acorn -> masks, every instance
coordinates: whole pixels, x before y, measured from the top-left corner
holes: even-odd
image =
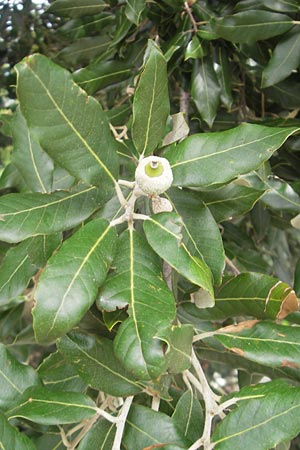
[[[138,186],[145,195],[158,195],[166,191],[171,185],[173,180],[173,176],[169,161],[165,158],[154,156],[150,156],[140,160],[135,173],[135,179]]]

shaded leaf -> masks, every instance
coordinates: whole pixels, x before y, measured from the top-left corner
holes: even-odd
[[[162,269],[160,260],[152,250],[143,236],[132,230],[126,230],[119,238],[117,254],[113,262],[113,270],[100,291],[97,303],[98,307],[108,311],[128,307],[129,318],[122,323],[118,330],[114,343],[114,347],[117,358],[123,363],[124,367],[133,373],[137,379],[146,379],[156,378],[166,370],[167,364],[162,343],[157,337],[159,330],[170,327],[171,322],[175,317],[175,306],[173,297],[162,277]]]
[[[109,422],[103,419],[99,419],[93,427],[84,437],[80,442],[79,447],[78,445],[78,450],[99,450],[101,447],[101,450],[111,450],[113,447],[113,443],[115,435],[116,429],[116,425]]]
[[[234,182],[220,188],[209,191],[201,191],[198,195],[209,209],[217,222],[222,222],[241,215],[251,210],[257,201],[264,195],[263,191],[246,186]]]
[[[182,395],[176,405],[172,418],[185,437],[187,437],[190,441],[194,442],[201,437],[203,431],[204,425],[204,417],[202,408],[200,403],[194,396],[192,392],[188,390]]]
[[[217,109],[219,105],[220,95],[221,90],[214,69],[213,64],[210,58],[207,57],[200,60],[195,60],[193,67],[192,78],[191,95],[202,118],[211,128],[217,113]]]
[[[146,5],[146,1],[144,0],[127,0],[126,4],[125,13],[127,18],[132,22],[137,25],[138,25],[141,20],[141,16],[144,9]]]
[[[114,249],[116,237],[116,231],[104,219],[98,219],[88,223],[63,244],[61,248],[49,261],[39,280],[35,295],[36,304],[33,311],[35,336],[39,342],[49,342],[64,334],[77,324],[94,302],[98,288],[104,281],[114,255]]]
[[[52,180],[54,168],[53,162],[49,156],[44,151],[39,144],[37,140],[35,140],[32,131],[27,126],[26,122],[20,110],[18,110],[12,122],[12,129],[14,148],[12,156],[12,161],[28,186],[33,192],[40,192],[44,193],[51,192],[52,188]]]
[[[194,256],[192,256],[182,239],[183,220],[175,213],[160,213],[153,216],[144,222],[144,230],[148,241],[157,254],[167,262],[172,267],[190,281],[208,291],[213,299],[214,295],[212,284],[212,278],[210,270],[204,261]],[[160,245],[163,241],[164,245]]]
[[[15,427],[11,426],[5,417],[0,413],[0,447],[3,449],[7,449],[12,448],[15,450],[35,450],[35,447],[31,440],[23,433],[19,432]]]
[[[1,388],[0,406],[1,410],[5,410],[20,400],[24,391],[30,386],[40,384],[38,375],[32,367],[21,363],[16,360],[6,348],[3,344],[0,344],[0,390]]]
[[[86,67],[78,70],[73,75],[75,82],[84,89],[90,95],[94,93],[98,90],[127,79],[132,76],[132,65],[126,62],[122,61],[101,61],[98,63],[92,63]]]
[[[190,59],[198,59],[203,57],[205,53],[200,41],[196,35],[192,37],[192,39],[188,44],[186,48],[185,55],[185,60]]]
[[[44,359],[38,368],[38,373],[42,381],[44,386],[52,390],[56,390],[78,392],[82,392],[86,390],[86,384],[83,380],[78,374],[71,364],[68,364],[67,360],[59,353],[55,352],[56,353],[51,353],[48,357]]]
[[[197,194],[189,191],[178,189],[172,189],[168,192],[168,196],[172,201],[174,209],[183,219],[183,230],[187,235],[186,245],[191,254],[203,260],[211,270],[216,284],[220,284],[225,264],[225,257],[221,235],[218,227],[208,208],[204,205]]]
[[[294,291],[286,284],[271,276],[257,273],[243,273],[237,276],[227,279],[216,293],[215,308],[199,309],[199,316],[204,320],[217,320],[224,319],[228,317],[245,316],[252,316],[261,319],[269,318],[270,319],[282,319],[292,312],[297,311],[298,307],[297,299]]]
[[[135,147],[139,153],[147,155],[153,152],[160,142],[165,133],[166,123],[170,108],[168,91],[167,68],[166,60],[159,49],[153,41],[149,41],[145,56],[145,62],[135,92],[133,104],[133,113],[132,136]]]
[[[216,450],[231,450],[234,448],[254,448],[258,450],[268,450],[281,442],[292,438],[298,434],[299,430],[298,413],[300,406],[300,389],[296,387],[292,387],[274,382],[264,384],[243,389],[237,394],[243,398],[245,391],[245,396],[250,398],[240,401],[237,408],[232,411],[228,415],[217,427],[212,437],[212,441]]]
[[[254,170],[271,157],[272,153],[280,147],[290,135],[297,131],[297,128],[276,128],[244,123],[235,128],[221,132],[194,134],[178,144],[174,144],[166,149],[164,156],[170,161],[174,178],[173,185],[184,186],[210,186],[227,182],[240,175]]]
[[[246,43],[267,39],[284,33],[293,27],[293,21],[289,16],[282,14],[258,10],[251,10],[220,18],[212,19],[210,23],[214,31],[222,38],[233,42]]]
[[[0,198],[0,239],[7,242],[18,242],[31,236],[35,236],[43,234],[53,234],[74,227],[90,216],[100,205],[99,193],[96,187],[77,186],[74,190],[65,192],[61,191],[50,194],[33,193],[15,194],[9,194]]]
[[[221,101],[227,109],[231,108],[233,102],[232,93],[232,82],[231,84],[232,78],[231,69],[229,63],[229,56],[224,48],[219,47],[217,50],[217,65],[215,69],[217,77],[221,90],[220,97]]]
[[[107,339],[77,332],[73,332],[66,336],[60,338],[57,345],[59,350],[74,368],[85,382],[93,388],[117,397],[132,395],[139,393],[142,389],[141,387],[126,370],[121,367],[119,362],[114,355],[113,346],[113,342]]]
[[[172,119],[172,131],[169,132],[165,137],[162,144],[164,146],[169,145],[182,139],[186,137],[189,133],[189,127],[186,121],[182,112],[179,113],[171,115]]]
[[[112,138],[106,116],[98,102],[93,98],[87,96],[73,81],[70,73],[55,64],[49,59],[41,55],[33,55],[26,58],[16,66],[18,77],[17,90],[21,108],[29,127],[33,129],[35,135],[44,149],[59,165],[63,167],[76,177],[89,183],[93,183],[102,187],[104,199],[109,195],[118,171],[118,163],[116,151],[116,141]],[[57,133],[52,133],[55,126]],[[80,114],[73,113],[79,110]],[[46,110],[47,114],[42,113]]]
[[[194,330],[192,325],[186,325],[188,324],[180,326],[174,326],[165,330],[160,331],[157,337],[162,340],[167,344],[167,349],[165,353],[168,364],[168,372],[176,374],[176,373],[180,373],[190,368],[191,364],[192,338],[193,338]]]
[[[188,448],[190,441],[183,436],[174,420],[165,414],[155,411],[140,405],[132,405],[128,417],[126,424],[123,440],[124,445],[131,450],[139,450],[142,448],[151,448],[151,446],[159,448],[163,445],[164,450],[180,450]]]
[[[105,1],[101,0],[55,0],[46,11],[60,17],[79,17],[83,16],[96,14],[102,11],[106,6]]]
[[[49,390],[43,387],[29,387],[24,393],[20,399],[20,404],[6,413],[9,419],[17,417],[25,418],[33,422],[44,425],[54,425],[71,423],[75,423],[93,416],[96,412],[96,404],[87,396],[80,393],[57,391]]]
[[[100,36],[86,37],[79,39],[67,46],[62,49],[57,55],[57,58],[60,62],[61,60],[69,67],[73,67],[79,64],[88,64],[92,59],[100,56],[109,48],[111,41],[110,36],[101,35]]]
[[[283,39],[276,45],[271,58],[264,70],[262,76],[262,87],[268,87],[281,81],[288,77],[292,72],[295,69],[300,65],[300,36],[298,28],[284,35]]]

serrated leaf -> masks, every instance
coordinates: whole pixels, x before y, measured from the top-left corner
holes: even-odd
[[[4,241],[13,243],[22,241],[28,237],[44,234],[52,234],[72,228],[80,223],[91,215],[100,205],[99,193],[96,187],[79,186],[70,191],[62,191],[49,194],[34,193],[14,194],[9,194],[0,198],[0,239]]]
[[[119,238],[117,254],[113,264],[113,270],[100,291],[97,303],[100,309],[109,310],[128,307],[129,318],[122,323],[118,330],[114,343],[114,347],[117,358],[121,360],[123,365],[139,379],[146,379],[156,378],[166,370],[167,363],[163,350],[162,342],[156,337],[160,329],[168,328],[175,317],[175,305],[173,296],[162,278],[162,269],[160,260],[152,250],[143,236],[132,230],[126,230]]]
[[[103,0],[55,0],[50,6],[47,10],[47,13],[52,13],[59,17],[80,17],[88,15],[93,15],[98,13],[102,11],[107,5]]]
[[[172,418],[179,428],[185,437],[194,442],[201,437],[203,431],[204,425],[204,417],[202,408],[200,403],[194,396],[192,392],[188,390],[182,395],[176,405]]]
[[[132,137],[136,150],[141,154],[147,155],[153,152],[163,138],[165,133],[166,123],[170,109],[168,90],[167,64],[163,55],[159,49],[153,41],[149,41],[145,57],[145,62],[134,94],[133,109]]]
[[[50,155],[52,159],[76,177],[89,183],[101,186],[103,193],[103,198],[108,199],[118,171],[118,160],[116,150],[116,141],[112,138],[106,116],[100,105],[95,99],[90,97],[73,82],[71,74],[55,64],[49,59],[44,56],[36,54],[26,58],[16,66],[18,77],[17,90],[22,112],[29,126],[45,151]],[[53,135],[54,126],[58,131]],[[40,113],[47,109],[47,114]]]
[[[259,319],[283,319],[290,313],[298,310],[298,302],[294,291],[285,283],[271,276],[257,273],[243,273],[226,281],[216,293],[215,308],[199,309],[199,314],[203,320],[216,320],[239,316],[252,316]]]
[[[18,431],[15,427],[11,426],[7,420],[4,415],[0,414],[0,447],[3,449],[7,449],[12,448],[15,450],[35,450],[35,447],[31,440],[25,434]]]
[[[203,288],[209,292],[212,298],[214,298],[214,293],[212,283],[212,276],[210,270],[204,261],[192,255],[183,241],[182,238],[183,221],[179,215],[175,213],[160,213],[153,216],[144,222],[144,230],[149,243],[156,253],[168,263],[172,267],[191,282]],[[162,247],[162,241],[164,244]]]
[[[113,342],[110,340],[82,333],[73,332],[68,335],[60,338],[57,344],[59,350],[74,368],[86,383],[93,388],[117,397],[132,395],[141,392],[142,388],[132,377],[126,370],[121,367],[119,362],[114,355]]]
[[[220,188],[209,191],[201,191],[198,195],[209,209],[217,222],[219,223],[244,214],[253,208],[256,202],[264,195],[264,191],[256,189],[233,182]]]
[[[98,219],[88,223],[64,243],[59,251],[49,261],[39,280],[35,295],[36,304],[33,313],[35,334],[38,342],[50,342],[68,332],[74,325],[78,323],[94,302],[98,288],[104,281],[114,255],[114,251],[116,236],[116,231],[104,219]]]
[[[216,116],[219,103],[221,90],[217,78],[211,59],[206,57],[199,60],[195,60],[193,67],[192,78],[191,95],[202,118],[208,125],[210,127],[212,127],[214,120]]]
[[[30,386],[40,384],[39,378],[37,372],[30,366],[22,364],[15,359],[2,343],[0,346],[0,387],[1,391],[0,402],[0,406],[1,410],[5,410],[20,400],[24,391]]]
[[[3,259],[0,269],[0,306],[2,307],[8,304],[12,300],[22,293],[27,286],[31,278],[37,271],[38,267],[31,262],[28,253],[28,247],[30,242],[26,241],[13,248],[8,251]]]
[[[213,19],[209,22],[212,28],[221,38],[234,42],[243,43],[249,43],[270,38],[284,33],[293,27],[293,19],[286,15],[282,14],[258,10],[251,10],[220,18]]]
[[[182,186],[210,186],[227,182],[242,174],[244,174],[256,169],[265,161],[271,157],[273,152],[279,148],[289,136],[298,130],[297,128],[276,128],[244,123],[235,128],[221,132],[196,134],[189,137],[180,143],[171,145],[163,154],[170,162],[174,178],[173,185]]]
[[[80,442],[79,447],[78,445],[78,450],[99,450],[100,447],[103,450],[111,450],[113,447],[113,443],[116,431],[116,425],[107,421],[103,419],[99,419],[93,427],[83,438]]]
[[[191,364],[191,360],[192,342],[194,331],[193,326],[188,324],[184,325],[178,326],[173,326],[165,330],[160,331],[157,337],[162,340],[167,344],[167,349],[165,353],[168,364],[168,372],[176,374],[180,373],[190,368]]]
[[[258,450],[269,450],[281,442],[292,438],[298,434],[299,430],[298,414],[300,407],[300,389],[297,387],[291,387],[272,382],[264,385],[245,388],[245,393],[249,398],[248,400],[244,399],[239,402],[238,407],[228,414],[217,427],[212,437],[212,441],[216,450],[231,450],[234,448],[254,448]],[[242,389],[238,394],[244,396]]]
[[[180,450],[187,449],[191,444],[189,440],[185,438],[178,428],[174,420],[165,414],[160,412],[156,412],[150,409],[140,405],[132,405],[127,420],[123,440],[124,445],[131,450],[139,450],[142,448],[153,448],[153,449],[162,447],[166,450]]]
[[[118,83],[122,81],[127,79],[132,76],[132,64],[122,61],[101,61],[98,63],[92,63],[86,67],[78,70],[73,75],[75,82],[84,89],[87,93],[91,95],[97,91],[113,84]]]
[[[56,390],[78,392],[84,392],[86,389],[86,384],[71,364],[69,364],[65,358],[59,353],[55,352],[56,353],[51,353],[48,357],[44,359],[37,369],[39,375],[42,380],[44,386],[51,390]]]
[[[14,149],[11,160],[20,173],[28,186],[33,192],[40,192],[44,193],[51,192],[52,188],[52,180],[54,168],[53,162],[49,156],[44,151],[39,144],[34,138],[32,131],[28,128],[25,120],[20,110],[18,110],[12,122],[12,130]]]
[[[221,235],[218,227],[208,208],[204,205],[199,197],[196,193],[178,189],[171,189],[168,193],[168,197],[172,201],[174,209],[183,219],[183,230],[188,236],[186,243],[188,249],[192,255],[204,260],[207,265],[211,270],[213,275],[215,284],[220,284],[225,264],[225,257]],[[201,227],[198,226],[201,222]]]
[[[127,0],[126,4],[125,13],[127,18],[132,22],[137,25],[138,25],[141,20],[141,16],[144,9],[146,5],[146,1],[144,0]]]
[[[266,88],[283,80],[289,76],[295,68],[296,69],[300,63],[300,36],[298,28],[284,35],[283,39],[276,45],[271,58],[264,70],[262,76],[262,87]]]
[[[20,404],[6,413],[9,419],[20,417],[42,425],[53,425],[75,423],[93,416],[96,412],[96,406],[90,397],[80,393],[57,391],[49,390],[43,387],[29,387],[24,393],[20,399]]]

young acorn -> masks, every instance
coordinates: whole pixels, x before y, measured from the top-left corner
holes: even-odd
[[[138,186],[145,195],[158,195],[166,191],[171,185],[173,180],[173,176],[169,161],[165,158],[154,156],[150,156],[140,160],[135,172],[135,179]]]

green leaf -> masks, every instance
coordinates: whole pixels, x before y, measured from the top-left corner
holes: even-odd
[[[146,1],[144,0],[127,0],[126,4],[125,13],[127,18],[132,22],[137,25],[138,25],[141,20],[141,16],[146,5]]]
[[[74,368],[85,382],[93,388],[117,397],[132,395],[139,393],[142,389],[141,387],[126,370],[121,367],[119,362],[114,355],[113,342],[108,339],[82,333],[74,332],[59,339],[57,345],[59,350]]]
[[[149,40],[148,47],[146,51],[144,65],[135,92],[133,104],[133,112],[132,135],[133,141],[138,153],[147,155],[153,152],[164,136],[166,128],[166,123],[170,110],[168,90],[167,67],[166,61],[160,50],[153,41]]]
[[[146,379],[156,378],[166,370],[167,362],[164,354],[162,342],[156,337],[161,329],[168,328],[175,317],[175,305],[173,296],[162,278],[162,269],[160,260],[152,250],[143,236],[132,230],[126,230],[119,238],[117,254],[113,264],[114,269],[108,277],[100,292],[97,302],[99,308],[109,311],[128,306],[129,318],[122,323],[118,330],[114,343],[115,354],[127,370],[131,371],[137,379]]]
[[[287,80],[285,80],[277,84],[265,89],[264,91],[268,96],[272,100],[277,103],[284,108],[289,109],[287,110],[292,110],[299,107],[300,101],[300,83],[290,78]]]
[[[104,219],[98,219],[88,223],[63,244],[61,248],[49,261],[39,280],[35,295],[36,304],[33,313],[35,334],[38,342],[50,342],[69,331],[73,326],[77,324],[94,302],[98,288],[104,281],[114,255],[114,249],[116,237],[116,231]]]
[[[52,235],[40,235],[35,237],[31,239],[27,250],[29,259],[31,263],[40,268],[44,266],[49,258],[58,247],[61,243],[62,239],[62,233]]]
[[[26,241],[13,248],[8,251],[3,259],[0,269],[0,306],[2,307],[8,304],[12,300],[22,293],[27,286],[31,278],[37,271],[37,266],[31,263],[28,253],[28,247],[30,242]]]
[[[88,15],[93,15],[98,13],[102,11],[107,5],[103,0],[55,0],[50,6],[47,10],[47,13],[52,13],[59,17],[80,17]]]
[[[250,10],[252,11],[243,12],[221,18],[212,19],[210,23],[213,30],[222,38],[233,42],[244,43],[249,43],[270,38],[284,33],[293,27],[293,21],[289,16],[282,14],[257,10]]]
[[[300,197],[288,183],[276,177],[269,176],[266,180],[262,180],[264,184],[264,186],[267,190],[263,196],[261,200],[265,205],[273,209],[281,211],[289,211],[295,213],[300,213]]]
[[[8,419],[12,419],[18,417],[23,418],[42,425],[53,425],[75,423],[91,417],[96,414],[96,404],[87,396],[80,393],[57,391],[49,390],[43,387],[29,387],[24,393],[20,399],[19,405],[7,412]]]
[[[68,67],[73,67],[79,64],[87,64],[93,59],[101,55],[106,52],[110,45],[111,40],[108,36],[104,35],[99,35],[101,36],[85,37],[79,39],[67,46],[57,54],[57,58],[60,62],[61,59]]]
[[[281,81],[288,77],[295,68],[296,70],[300,63],[300,34],[298,28],[284,35],[283,39],[276,45],[271,58],[262,75],[262,87],[268,87]]]
[[[44,193],[51,192],[52,188],[52,180],[54,168],[53,162],[49,156],[44,151],[39,144],[34,138],[32,131],[28,128],[25,120],[20,110],[18,110],[12,122],[12,130],[14,149],[11,160],[20,173],[28,186],[33,192],[40,192]]]
[[[195,60],[193,67],[192,78],[191,95],[202,118],[208,125],[210,127],[212,127],[217,111],[219,104],[221,90],[218,81],[213,65],[212,60],[208,57],[199,60]]]
[[[168,372],[176,374],[184,371],[190,368],[191,364],[191,360],[192,342],[194,331],[193,326],[187,324],[185,325],[177,326],[173,326],[159,332],[157,337],[162,340],[167,344],[167,349],[165,354],[168,364]]]
[[[201,437],[203,431],[204,425],[204,420],[203,411],[200,403],[194,396],[192,392],[188,390],[182,395],[176,405],[172,418],[185,437],[189,439],[192,442],[194,442]]]
[[[118,171],[118,163],[116,151],[116,141],[111,137],[108,120],[99,103],[93,98],[87,96],[73,81],[70,73],[55,64],[49,59],[41,55],[33,55],[26,58],[16,66],[18,78],[17,89],[21,110],[29,126],[45,151],[60,165],[76,177],[89,183],[101,186],[104,198],[110,195],[111,189]],[[57,131],[54,135],[53,131],[54,127]],[[46,110],[47,114],[42,113]]]
[[[258,322],[253,320],[249,320],[238,324],[225,327],[219,330],[215,337],[227,348],[233,352],[249,360],[271,367],[290,367],[299,369],[300,365],[299,349],[300,331],[300,327],[290,327],[269,322]]]
[[[80,442],[79,447],[78,445],[78,450],[111,450],[113,447],[113,443],[116,431],[116,425],[109,422],[103,419],[99,419],[93,427],[84,437]]]
[[[36,448],[30,439],[23,433],[19,432],[15,427],[11,426],[5,417],[1,413],[0,415],[0,448],[6,450],[4,449],[25,450],[34,450]]]
[[[190,446],[191,442],[183,436],[174,420],[165,414],[160,412],[156,412],[150,409],[140,405],[132,405],[128,417],[126,424],[123,440],[124,445],[131,450],[139,450],[142,448],[153,448],[153,449],[162,447],[166,450],[181,450],[186,449]]]
[[[76,83],[84,89],[87,93],[91,95],[97,91],[113,84],[115,84],[127,79],[132,76],[132,65],[126,62],[122,61],[101,61],[98,63],[93,63],[84,68],[80,69],[73,74],[73,77]]]
[[[245,316],[252,316],[259,319],[284,319],[289,313],[298,310],[298,302],[294,291],[285,283],[271,276],[257,273],[243,273],[226,281],[225,279],[224,283],[216,293],[215,308],[199,309],[199,316],[204,320],[218,320],[230,317]]]
[[[1,410],[5,410],[20,400],[24,391],[30,386],[40,384],[39,378],[35,370],[31,367],[27,365],[19,363],[10,353],[3,344],[0,344],[0,390],[1,388],[0,406]],[[2,436],[0,432],[0,441]]]
[[[202,47],[201,43],[196,34],[188,44],[185,53],[185,60],[190,59],[195,59],[202,58],[204,55],[204,51]]]
[[[279,148],[289,136],[298,130],[297,128],[276,128],[244,123],[235,128],[221,132],[194,134],[178,144],[174,144],[166,149],[164,155],[170,162],[172,169],[174,178],[173,185],[182,186],[211,186],[227,182],[242,174],[247,173],[259,167],[262,163],[270,158],[273,152]]]
[[[215,70],[217,77],[221,90],[220,97],[221,101],[229,111],[233,103],[232,92],[232,77],[231,68],[229,64],[229,55],[224,48],[220,47],[217,50],[217,66]]]
[[[212,441],[216,450],[229,450],[241,448],[249,449],[254,448],[257,450],[269,450],[281,442],[294,437],[299,433],[299,426],[298,415],[300,407],[300,389],[296,387],[291,387],[272,382],[264,385],[245,388],[245,395],[242,389],[238,394],[239,396],[246,397],[238,403],[238,407],[228,414],[217,427],[212,437]]]
[[[183,217],[183,230],[188,236],[186,243],[188,249],[192,255],[204,260],[207,265],[211,270],[216,284],[220,284],[225,264],[225,257],[221,235],[218,226],[208,208],[204,205],[199,197],[197,193],[179,189],[171,189],[168,193],[168,197],[172,202],[174,210]],[[201,222],[201,227],[198,226]]]
[[[82,392],[86,390],[86,384],[71,364],[68,364],[67,360],[59,353],[55,352],[56,353],[51,353],[48,357],[44,359],[38,368],[38,373],[42,381],[44,386],[52,390],[56,390],[78,392]]]
[[[211,212],[217,222],[219,223],[244,214],[251,210],[257,201],[264,195],[264,191],[256,189],[233,182],[220,188],[209,191],[202,191],[199,196]]]
[[[16,194],[9,194],[0,198],[0,239],[7,242],[18,242],[31,236],[35,236],[43,234],[53,234],[73,227],[79,224],[87,218],[100,206],[99,193],[96,187],[79,186],[71,191],[62,191],[49,194],[34,193]]]
[[[164,146],[169,145],[182,139],[188,136],[189,132],[189,127],[182,112],[171,115],[172,117],[172,131],[169,132],[165,137],[162,144]]]
[[[212,283],[212,275],[206,263],[197,257],[192,256],[182,239],[183,220],[175,213],[160,213],[153,216],[144,222],[144,230],[149,243],[156,253],[178,272],[192,282],[208,291],[212,298],[214,298],[214,293]],[[162,241],[164,244],[162,247]]]

